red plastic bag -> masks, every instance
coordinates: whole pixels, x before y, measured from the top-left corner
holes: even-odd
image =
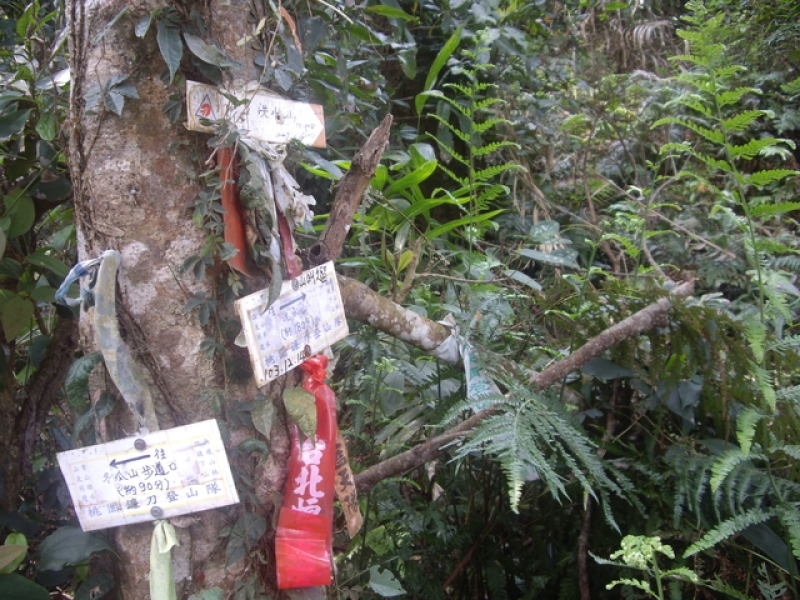
[[[324,382],[328,360],[325,356],[317,355],[310,358],[300,366],[307,374],[303,387],[314,395],[317,413],[316,439],[314,444],[307,438],[301,446],[296,425],[292,427],[292,446],[283,505],[280,512],[276,536],[277,588],[282,589],[327,585],[331,583],[331,555],[336,433],[335,394]]]

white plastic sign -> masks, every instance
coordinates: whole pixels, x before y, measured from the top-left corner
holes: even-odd
[[[339,287],[332,261],[304,272],[297,278],[284,282],[279,298],[265,310],[269,295],[268,289],[239,299],[236,304],[239,312],[257,384],[261,386],[297,367],[308,357],[318,353],[349,334]]]
[[[68,486],[82,529],[87,531],[162,519],[238,503],[238,498],[216,419],[57,454],[60,467]]]
[[[250,89],[245,88],[226,91],[242,103],[236,107],[215,87],[187,80],[187,128],[193,131],[214,132],[213,123],[222,120],[229,120],[244,134],[256,140],[279,143],[286,143],[292,140],[297,140],[307,145],[322,148],[326,147],[324,114],[322,105],[289,101],[260,88]]]

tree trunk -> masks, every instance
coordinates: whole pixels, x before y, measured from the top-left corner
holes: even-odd
[[[164,4],[153,1],[130,3],[120,0],[89,2],[73,0],[69,7],[72,66],[71,131],[70,159],[74,185],[80,261],[96,257],[109,248],[119,251],[122,257],[118,278],[117,307],[122,333],[151,384],[160,429],[224,416],[237,402],[251,402],[259,392],[249,377],[236,381],[226,374],[221,361],[208,360],[198,347],[206,337],[218,337],[215,320],[203,328],[194,313],[183,308],[194,292],[215,298],[219,277],[228,274],[224,265],[200,282],[179,271],[184,259],[200,252],[205,235],[193,226],[186,204],[198,197],[199,187],[190,174],[206,170],[202,163],[210,154],[207,134],[188,132],[182,124],[172,125],[161,108],[177,90],[159,77],[164,65],[152,31],[142,40],[133,35],[136,20]],[[219,539],[220,530],[235,519],[243,505],[199,513],[183,520],[179,533],[180,547],[173,552],[179,597],[216,585],[227,591],[249,566],[244,559],[226,570],[224,541]],[[151,523],[110,529],[118,556],[120,597],[138,600],[149,597],[148,581]],[[247,8],[243,1],[206,3],[210,35],[245,65],[235,76],[245,81],[259,78],[250,58],[235,42],[245,33]],[[254,481],[264,507],[247,506],[247,510],[269,512],[271,491],[281,491],[289,448],[284,430],[279,427],[270,440],[271,454],[266,464],[256,467],[255,460],[233,465]],[[94,85],[102,85],[113,75],[128,75],[141,100],[127,100],[121,117],[98,106],[92,115],[85,110],[84,94]],[[112,436],[119,438],[132,431],[126,405],[118,401]],[[96,350],[90,309],[81,320],[81,342],[85,352]],[[241,427],[231,431],[230,446],[259,434]],[[129,12],[97,41],[96,35],[127,5]],[[217,414],[209,398],[209,390],[224,390],[224,400]],[[233,317],[233,311],[219,303],[219,319]],[[240,349],[229,349],[247,364],[248,358]],[[269,282],[250,281],[255,290]]]

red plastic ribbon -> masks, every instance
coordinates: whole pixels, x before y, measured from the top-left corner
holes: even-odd
[[[331,553],[336,441],[337,430],[334,392],[324,383],[328,361],[325,356],[315,355],[299,366],[308,373],[302,386],[316,397],[317,423],[315,445],[307,438],[301,448],[297,426],[292,427],[292,444],[284,502],[280,512],[275,542],[278,588],[283,589],[327,585],[331,583]]]
[[[246,275],[252,275],[247,263],[248,247],[242,208],[240,200],[237,182],[238,178],[238,156],[231,147],[222,147],[217,150],[217,163],[221,170],[220,177],[222,181],[221,194],[221,202],[225,212],[223,216],[224,226],[224,240],[239,251],[227,261],[232,267]]]

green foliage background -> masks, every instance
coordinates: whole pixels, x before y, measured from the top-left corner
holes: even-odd
[[[242,42],[253,47],[264,86],[291,98],[325,105],[328,150],[293,147],[289,158],[300,184],[317,195],[320,230],[337,181],[364,140],[388,111],[396,117],[392,140],[355,220],[347,247],[336,268],[435,321],[452,314],[480,367],[501,386],[499,395],[469,396],[462,371],[362,325],[340,345],[333,380],[355,471],[364,470],[492,404],[500,410],[440,459],[401,477],[383,481],[361,498],[366,527],[351,541],[336,523],[336,580],[329,597],[499,598],[666,597],[797,598],[800,551],[800,421],[798,188],[796,140],[800,139],[800,8],[790,0],[655,2],[445,0],[283,4],[296,31],[274,3],[255,1]],[[23,408],[58,323],[73,316],[53,306],[53,295],[75,258],[65,119],[67,93],[64,16],[59,2],[0,3],[0,194],[0,316],[3,332],[0,372],[6,403]],[[113,397],[89,403],[86,382],[98,356],[77,357],[52,405],[18,497],[1,515],[0,589],[17,589],[20,598],[40,598],[56,587],[96,599],[114,589],[104,539],[75,530],[53,452],[95,442],[94,424],[113,410]],[[188,75],[219,84],[233,60],[205,36],[201,18],[178,3],[142,16],[126,9],[106,25],[155,39],[175,95],[162,109],[175,123],[182,119],[181,83]],[[537,392],[519,373],[541,369],[692,277],[697,293],[648,334],[626,340],[553,388]],[[232,251],[222,243],[218,176],[206,173],[207,186],[186,214],[209,236],[204,249],[181,265],[199,279]],[[87,91],[87,109],[118,116],[140,95],[126,74]],[[252,555],[267,523],[256,513],[245,513],[226,533],[228,558]],[[216,307],[235,298],[246,284],[231,270],[217,298],[196,297],[186,306],[223,335]],[[265,597],[255,577],[226,592],[237,598]],[[255,404],[227,411],[230,419],[253,422]],[[225,352],[224,345],[211,337],[202,349],[211,359]],[[262,440],[250,440],[235,452],[269,452]],[[198,591],[196,598],[225,597],[213,589]]]

